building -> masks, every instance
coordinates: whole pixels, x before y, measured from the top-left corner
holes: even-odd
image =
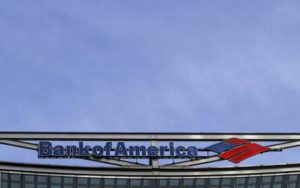
[[[53,132],[49,133],[33,132],[0,132],[0,143],[16,147],[33,150],[39,158],[76,158],[98,162],[100,166],[77,166],[33,164],[10,161],[0,161],[0,188],[132,188],[231,188],[300,188],[300,164],[280,164],[268,165],[260,164],[252,166],[208,167],[204,164],[225,160],[235,163],[239,163],[255,155],[268,152],[280,151],[300,145],[300,134],[296,133],[291,134],[283,133],[71,133]],[[107,163],[111,165],[101,166],[102,163]],[[275,143],[266,145],[266,141]],[[160,163],[163,159],[165,163]]]

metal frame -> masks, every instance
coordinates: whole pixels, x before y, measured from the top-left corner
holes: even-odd
[[[200,133],[171,133],[167,132],[161,133],[137,133],[115,132],[111,133],[105,132],[45,132],[0,132],[0,139],[5,140],[9,140],[13,139],[18,140],[80,140],[91,141],[95,140],[100,141],[147,141],[151,140],[162,141],[218,141],[227,139],[233,137],[237,137],[248,140],[253,141],[300,141],[300,133]]]
[[[33,150],[38,150],[38,145],[30,142],[31,141],[45,140],[52,141],[130,141],[146,141],[153,145],[157,146],[157,142],[160,141],[200,142],[213,141],[221,141],[229,138],[236,137],[253,141],[267,141],[276,142],[276,144],[270,145],[269,148],[274,151],[281,151],[288,148],[300,146],[300,133],[166,133],[117,133],[119,132],[112,133],[76,132],[0,132],[0,144],[3,144]],[[146,164],[125,160],[118,158],[101,158],[97,159],[92,157],[86,158],[81,158],[81,159],[94,161],[102,163],[106,163],[126,168],[147,168],[156,169],[164,167],[181,168],[188,168],[192,166],[224,160],[215,155],[210,156],[203,156],[193,159],[189,159],[182,162],[171,163],[164,165],[159,165],[159,158],[149,158],[149,165]]]
[[[57,165],[47,165],[24,163],[19,163],[0,161],[0,172],[4,173],[7,172],[11,173],[34,174],[47,175],[58,176],[56,175],[65,176],[87,177],[114,178],[128,178],[132,179],[137,178],[145,179],[150,178],[150,179],[157,178],[172,178],[211,178],[234,177],[243,177],[262,176],[285,175],[296,174],[300,174],[300,163],[291,164],[269,165],[250,166],[236,167],[220,167],[198,168],[178,168],[162,167],[158,169],[146,168],[128,168],[96,167],[69,166]]]

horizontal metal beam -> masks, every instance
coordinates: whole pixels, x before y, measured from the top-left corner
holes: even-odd
[[[26,149],[37,150],[38,150],[38,146],[37,144],[33,144],[31,143],[25,142],[14,140],[0,140],[0,144],[2,144],[18,147]]]
[[[290,142],[282,143],[274,145],[268,146],[271,150],[279,150],[286,149],[294,147],[300,146],[300,141],[295,141],[297,142]]]
[[[182,178],[205,177],[212,178],[230,176],[228,177],[251,176],[274,175],[300,173],[300,164],[291,164],[269,165],[230,167],[220,167],[198,168],[188,168],[190,169],[182,168],[165,168],[153,169],[148,167],[142,168],[127,169],[121,168],[85,167],[75,166],[47,165],[28,164],[24,163],[19,163],[1,162],[0,160],[0,171],[15,173],[20,173],[25,174],[27,173],[39,175],[67,175],[72,176],[83,177],[108,177],[131,178],[135,177],[140,178],[173,178],[177,177]]]
[[[234,137],[245,139],[252,141],[300,141],[300,133],[106,133],[78,132],[0,132],[0,139],[9,140],[63,140],[68,141],[73,140],[110,141],[149,141],[153,140],[160,141],[218,141]]]
[[[208,157],[204,159],[189,160],[175,163],[172,163],[168,164],[162,166],[166,167],[187,167],[194,166],[202,164],[215,162],[223,160],[223,159],[218,156],[214,155],[215,156]]]
[[[128,161],[120,160],[111,159],[103,158],[98,159],[91,156],[88,158],[81,158],[83,159],[92,161],[97,162],[105,163],[118,166],[126,168],[142,167],[147,165],[145,165],[140,163],[136,163]]]

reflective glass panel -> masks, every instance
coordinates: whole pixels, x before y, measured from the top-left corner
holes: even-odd
[[[88,178],[77,178],[77,188],[88,188]]]
[[[164,179],[160,179],[156,181],[158,181],[158,187],[161,188],[167,188],[168,186],[168,180]]]
[[[48,183],[47,185],[48,177],[46,176],[37,176],[37,188],[47,188],[47,187]]]
[[[37,176],[37,182],[40,183],[47,183],[47,176]]]
[[[220,187],[225,188],[230,188],[231,186],[232,179],[230,178],[224,178],[222,181],[222,186]]]
[[[271,176],[248,177],[226,178],[222,179],[216,178],[180,179],[132,179],[127,179],[123,178],[119,179],[109,178],[104,179],[98,178],[77,178],[69,177],[49,176],[27,175],[1,173],[1,188],[300,188],[298,184],[298,179],[299,175]]]
[[[281,188],[282,186],[283,177],[281,176],[276,176],[274,177],[273,188]]]
[[[205,188],[205,179],[196,179],[195,183],[195,187],[198,188]]]
[[[47,183],[48,177],[46,176],[37,176],[37,188],[47,188]]]
[[[292,175],[288,176],[288,188],[296,188],[297,184],[297,180],[298,176],[296,175]]]
[[[194,180],[195,179],[183,179],[183,188],[193,188]]]
[[[92,178],[91,180],[90,178],[90,188],[100,188],[101,186],[101,179]]]
[[[126,188],[128,184],[128,180],[126,179],[117,179],[116,186],[117,184],[116,188]]]
[[[68,177],[64,177],[64,181],[63,188],[73,188],[74,184],[74,178]]]
[[[142,182],[143,186],[141,187],[146,188],[154,188],[155,186],[155,180],[149,179],[143,179],[143,184]]]
[[[209,182],[208,186],[211,188],[218,188],[219,187],[220,179],[208,179],[208,184]]]
[[[34,181],[35,177],[32,175],[24,175],[24,187],[27,188],[34,188]]]
[[[11,174],[11,188],[21,188],[21,175],[15,174]]]
[[[255,177],[249,177],[248,180],[248,187],[246,188],[256,188],[257,180],[257,178]]]
[[[178,179],[170,179],[169,182],[169,188],[181,188],[181,183],[182,181]]]
[[[1,176],[1,188],[8,188],[8,174],[2,173]]]
[[[246,186],[246,178],[236,178],[235,183],[235,187],[238,188],[245,188]]]
[[[50,177],[50,188],[61,188],[61,177]]]
[[[114,186],[115,179],[110,178],[106,178],[105,180],[104,178],[104,188],[113,188]]]
[[[4,181],[8,181],[8,174],[4,173],[1,173],[1,180]]]
[[[264,188],[271,188],[271,185],[272,177],[262,177],[261,187]]]
[[[131,179],[130,182],[130,187],[133,188],[140,188],[141,186],[141,180],[139,179]]]

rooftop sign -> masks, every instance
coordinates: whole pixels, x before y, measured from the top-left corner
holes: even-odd
[[[95,132],[0,132],[0,144],[8,145],[36,151],[39,158],[74,158],[108,164],[121,167],[140,168],[158,168],[162,167],[183,168],[188,168],[194,166],[226,160],[234,163],[238,163],[257,154],[272,151],[281,151],[295,147],[300,147],[300,133],[196,133],[173,133],[169,132],[155,133],[147,133]],[[262,142],[268,142],[268,145],[258,145]],[[211,145],[210,144],[204,145],[208,142],[216,142]],[[160,159],[171,159],[164,162]]]
[[[96,146],[85,145],[82,141],[77,144],[79,145],[54,145],[50,142],[47,141],[39,142],[38,149],[38,154],[39,158],[73,158],[80,157],[109,158],[161,158],[165,157],[174,158],[195,158],[199,157],[199,151],[211,151],[217,153],[219,157],[223,158],[235,163],[238,163],[247,158],[260,153],[268,151],[269,149],[268,147],[259,145],[259,144],[249,142],[248,140],[236,138],[231,138],[204,148],[199,148],[196,146],[175,146],[174,142],[170,142],[166,145],[160,146],[129,145],[124,142],[117,142],[114,146],[112,142],[107,142],[103,145],[94,145]]]

